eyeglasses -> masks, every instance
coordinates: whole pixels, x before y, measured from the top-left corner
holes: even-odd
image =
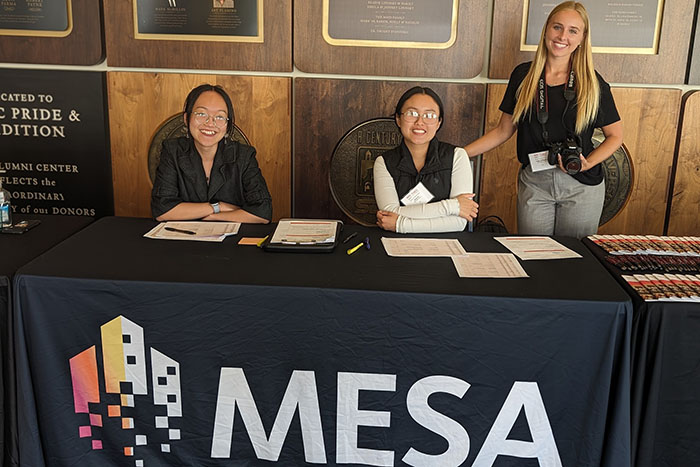
[[[426,125],[431,125],[438,123],[439,118],[438,114],[434,112],[428,112],[421,114],[415,110],[407,110],[401,114],[405,121],[409,123],[413,123],[417,121],[420,116]]]
[[[211,116],[206,113],[202,112],[193,112],[193,116],[196,123],[201,124],[199,125],[208,123],[210,119],[211,119],[216,127],[220,127],[224,125],[228,122],[229,118],[224,115],[219,115]]]

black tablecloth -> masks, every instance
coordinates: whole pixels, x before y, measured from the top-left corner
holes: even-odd
[[[93,218],[52,216],[25,216],[19,215],[14,218],[15,223],[25,219],[40,219],[41,224],[26,232],[21,234],[0,233],[0,354],[2,358],[2,371],[0,383],[0,408],[3,412],[0,418],[0,442],[4,456],[0,460],[7,465],[14,465],[12,447],[16,442],[8,438],[12,430],[6,429],[6,424],[14,424],[14,418],[11,414],[13,409],[12,382],[13,378],[8,365],[12,361],[9,330],[12,326],[8,323],[11,298],[11,281],[17,269],[64,239],[92,222]]]
[[[276,460],[282,465],[300,465],[306,461],[361,465],[426,464],[429,454],[437,465],[542,465],[619,466],[629,465],[629,327],[631,322],[629,298],[581,243],[573,239],[559,239],[583,255],[582,259],[522,262],[530,279],[459,279],[450,258],[390,258],[383,252],[380,230],[348,225],[343,236],[356,231],[372,245],[349,256],[344,252],[354,241],[329,254],[270,253],[237,243],[241,236],[266,236],[275,226],[243,226],[239,235],[218,243],[152,240],[141,237],[156,223],[145,219],[104,218],[21,269],[16,279],[15,321],[19,395],[21,461],[33,465],[98,465],[142,460],[145,465],[264,465],[260,459]],[[490,234],[444,234],[436,237],[458,237],[467,251],[506,251]]]
[[[631,390],[632,406],[631,416],[632,426],[632,458],[634,467],[685,466],[700,465],[700,341],[700,304],[672,302],[645,302],[622,277],[623,271],[604,260],[607,253],[586,238],[584,242],[608,269],[633,299],[634,306],[632,344],[632,386]]]

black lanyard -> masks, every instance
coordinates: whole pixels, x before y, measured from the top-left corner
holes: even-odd
[[[538,86],[537,105],[538,105],[537,118],[542,127],[542,134],[545,144],[549,144],[549,137],[546,125],[549,116],[548,109],[548,94],[545,75],[545,70],[543,69],[541,76],[538,82]],[[570,65],[569,70],[569,76],[564,91],[564,97],[566,101],[566,105],[562,117],[562,122],[570,103],[575,97],[575,74],[573,69]]]

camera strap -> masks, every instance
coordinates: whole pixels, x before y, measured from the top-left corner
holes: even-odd
[[[537,103],[538,107],[537,112],[537,118],[542,127],[542,136],[545,144],[549,146],[549,135],[546,126],[549,117],[548,108],[548,93],[545,76],[546,72],[544,68],[538,83],[538,88]],[[575,74],[570,62],[568,77],[564,91],[564,97],[566,101],[565,114],[571,101],[575,98]]]

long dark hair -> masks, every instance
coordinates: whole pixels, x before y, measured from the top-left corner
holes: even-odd
[[[224,89],[220,85],[202,84],[191,90],[186,99],[183,108],[183,112],[188,123],[187,128],[189,134],[189,124],[195,103],[201,94],[209,91],[213,91],[219,94],[223,99],[227,107],[228,120],[226,133],[230,136],[234,133],[233,132],[235,117],[232,101]]]

